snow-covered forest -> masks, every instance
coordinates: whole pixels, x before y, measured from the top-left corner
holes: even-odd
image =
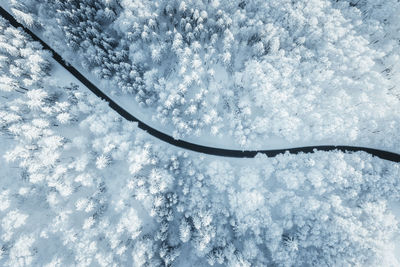
[[[129,98],[132,104],[150,114],[155,124],[179,138],[198,136],[203,143],[211,136],[218,139],[221,146],[263,148],[271,137],[290,144],[319,142],[368,144],[393,149],[400,145],[399,131],[400,102],[399,75],[400,3],[396,0],[364,0],[360,1],[306,0],[299,1],[279,0],[268,1],[218,0],[197,1],[143,0],[66,1],[10,0],[10,6],[18,18],[26,24],[36,28],[67,57],[98,77],[111,82],[109,92]]]
[[[0,19],[0,266],[384,266],[400,266],[400,164],[380,159],[365,153],[321,152],[294,155],[287,153],[270,158],[260,154],[250,159],[223,158],[178,149],[151,136],[138,128],[136,123],[126,121],[55,62],[49,53],[23,31]],[[336,144],[353,143],[400,152],[400,2],[395,0],[332,1],[328,0],[271,1],[245,0],[171,1],[125,0],[0,0],[0,4],[91,78],[113,97],[131,103],[132,111],[147,113],[154,123],[180,139],[198,135],[205,143],[210,135],[223,145],[267,148],[268,140],[280,139],[289,144],[330,141]]]

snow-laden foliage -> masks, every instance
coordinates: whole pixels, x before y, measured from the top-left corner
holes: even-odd
[[[0,144],[3,149],[0,160],[0,266],[204,266],[218,264],[232,266],[398,266],[393,250],[398,232],[398,222],[388,205],[400,201],[400,165],[375,158],[364,153],[318,152],[313,154],[281,155],[273,159],[259,156],[255,159],[227,160],[182,152],[162,144],[142,133],[134,124],[124,121],[103,102],[74,85],[63,88],[58,87],[55,80],[43,74],[39,86],[31,84],[26,93],[0,91]],[[28,46],[36,47],[28,55],[37,57],[43,53],[24,36],[23,41]],[[42,74],[50,63],[43,57],[43,65]],[[17,35],[22,33],[10,27]]]
[[[0,17],[0,91],[26,91],[29,86],[35,85],[35,86],[39,85],[42,78],[49,70],[49,65],[47,60],[49,56],[47,52],[43,51],[39,51],[40,45],[34,42],[28,42],[25,32],[7,26],[4,19]]]
[[[191,135],[211,134],[225,139],[228,133],[233,143],[244,147],[262,147],[269,138],[277,137],[290,143],[326,140],[336,143],[352,143],[378,145],[393,149],[399,146],[399,118],[400,46],[400,2],[393,0],[388,1],[364,0],[360,1],[306,0],[297,1],[285,0],[262,1],[224,0],[200,1],[185,0],[167,1],[132,0],[110,1],[28,1],[10,0],[12,8],[31,16],[41,25],[44,35],[63,51],[66,44],[80,55],[79,60],[101,78],[111,80],[117,90],[131,93],[142,107],[151,107],[154,120],[168,125],[176,138]],[[20,20],[26,23],[31,17]]]

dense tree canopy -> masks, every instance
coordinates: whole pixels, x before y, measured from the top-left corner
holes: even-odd
[[[70,79],[66,72],[50,75],[51,66],[48,54],[21,31],[0,20],[0,217],[0,266],[188,266],[226,265],[232,266],[399,266],[395,248],[399,241],[399,219],[391,206],[400,204],[400,165],[373,157],[365,153],[319,152],[295,155],[285,154],[270,158],[260,155],[253,159],[224,159],[181,151],[156,140],[137,128],[135,124],[123,120],[103,102],[78,85],[60,86],[61,80]],[[57,21],[47,33],[61,26],[65,40],[82,58],[88,54],[86,64],[102,77],[127,85],[144,105],[155,106],[160,120],[171,115],[181,134],[208,126],[216,134],[229,128],[225,123],[232,123],[232,134],[244,142],[253,134],[268,135],[269,129],[289,139],[305,138],[305,125],[311,125],[307,136],[318,139],[318,135],[347,136],[357,140],[361,125],[385,133],[381,136],[394,136],[381,146],[396,144],[398,132],[396,114],[389,116],[387,110],[396,104],[393,96],[396,91],[383,89],[396,81],[398,46],[393,42],[398,36],[397,1],[279,1],[212,1],[207,5],[200,1],[14,1],[10,3],[26,24],[32,15],[34,27],[40,28],[45,19]],[[321,103],[337,107],[332,109],[315,110]],[[348,108],[356,98],[362,108]],[[375,28],[375,35],[368,37],[361,34]],[[377,38],[382,44],[370,44],[370,38]],[[254,108],[260,109],[259,118],[253,116]],[[380,72],[380,66],[390,66],[389,71]],[[254,118],[258,128],[248,128]],[[294,116],[295,110],[308,116]],[[344,118],[334,112],[346,112]]]
[[[396,1],[333,1],[329,0],[297,1],[282,0],[266,1],[227,1],[223,0],[203,1],[140,1],[132,0],[110,1],[13,1],[14,13],[26,25],[37,24],[56,46],[67,44],[74,53],[78,52],[80,62],[99,77],[110,81],[115,92],[126,92],[140,107],[149,107],[155,121],[164,125],[178,138],[199,134],[204,142],[209,135],[220,137],[220,142],[243,147],[261,147],[272,138],[278,138],[289,144],[322,140],[339,143],[343,140],[360,144],[383,145],[389,149],[400,145],[397,133],[399,126],[399,76],[400,3]]]

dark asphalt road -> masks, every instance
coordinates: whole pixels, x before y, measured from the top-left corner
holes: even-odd
[[[8,21],[12,26],[22,28],[25,32],[31,36],[33,40],[40,42],[43,47],[51,52],[54,59],[98,97],[106,101],[113,110],[129,121],[138,122],[138,127],[151,135],[169,144],[185,149],[206,154],[226,157],[247,158],[255,157],[256,154],[261,153],[266,155],[270,158],[287,151],[292,154],[305,153],[311,153],[317,150],[320,151],[332,151],[337,150],[345,152],[352,152],[363,151],[383,159],[395,162],[400,162],[400,155],[392,152],[363,147],[351,146],[313,146],[292,148],[271,150],[234,150],[217,148],[199,145],[181,140],[177,140],[170,136],[151,127],[138,119],[120,106],[105,94],[97,87],[86,78],[76,69],[64,61],[62,57],[30,30],[18,22],[4,9],[0,6],[0,15]]]

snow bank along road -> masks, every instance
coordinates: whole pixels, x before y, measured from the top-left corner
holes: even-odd
[[[352,152],[363,151],[383,159],[395,162],[400,162],[400,155],[392,152],[386,151],[363,147],[349,146],[312,146],[292,148],[271,150],[231,150],[205,146],[175,139],[171,136],[157,130],[144,123],[128,112],[120,106],[86,78],[76,69],[66,62],[64,61],[62,57],[30,30],[19,23],[4,9],[0,6],[0,15],[7,20],[13,27],[20,27],[33,38],[33,40],[40,42],[43,47],[51,52],[54,59],[98,97],[106,101],[113,110],[129,121],[137,122],[139,127],[153,136],[170,144],[178,147],[206,154],[229,157],[246,158],[254,157],[259,153],[272,157],[287,151],[293,154],[302,153],[311,153],[316,150],[327,151],[339,150],[344,152],[348,151]]]

